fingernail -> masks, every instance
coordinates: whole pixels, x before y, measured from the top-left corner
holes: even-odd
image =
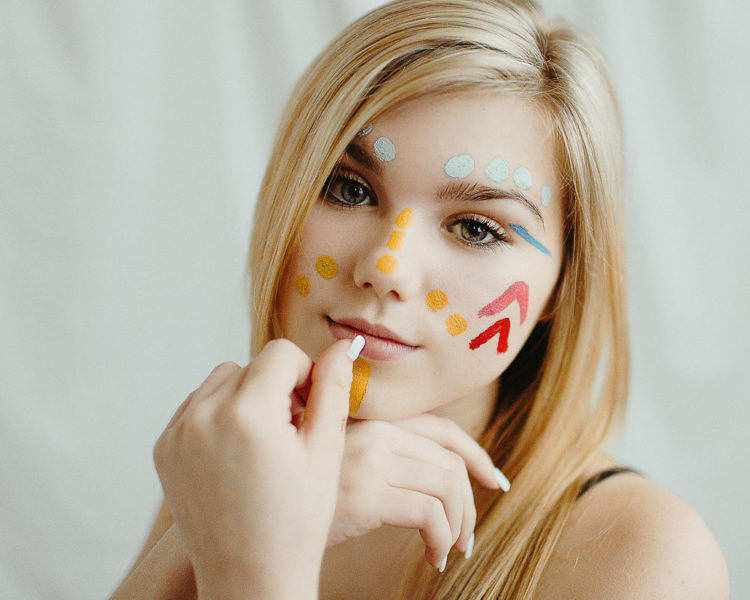
[[[498,483],[500,487],[504,492],[508,492],[510,490],[511,484],[510,482],[500,469],[495,468],[495,476]]]
[[[465,559],[469,559],[472,555],[474,547],[475,540],[475,536],[473,532],[471,536],[469,539],[465,553]]]
[[[355,361],[358,357],[365,344],[365,340],[363,336],[357,335],[352,341],[346,353],[348,357],[351,361]]]
[[[444,572],[445,568],[446,568],[447,560],[448,555],[446,554],[440,564],[438,568],[438,569],[440,573]]]

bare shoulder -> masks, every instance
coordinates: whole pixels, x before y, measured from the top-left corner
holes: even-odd
[[[591,489],[579,499],[545,570],[535,600],[606,598],[615,600],[620,599],[680,598],[684,600],[725,599],[729,597],[728,574],[722,553],[709,529],[699,515],[684,502],[657,484],[636,474],[619,474],[604,481]]]

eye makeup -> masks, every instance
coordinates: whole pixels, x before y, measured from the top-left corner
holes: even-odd
[[[537,240],[530,234],[526,228],[520,225],[514,224],[509,224],[509,227],[519,235],[533,246],[542,252],[547,255],[551,254],[549,250],[542,243]]]

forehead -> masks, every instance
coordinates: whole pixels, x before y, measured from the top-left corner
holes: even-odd
[[[557,182],[554,152],[555,145],[549,118],[543,109],[531,100],[517,96],[494,92],[486,93],[431,96],[409,101],[386,112],[374,121],[372,131],[365,136],[356,138],[354,144],[372,151],[374,142],[385,136],[393,145],[396,156],[380,165],[385,171],[397,169],[407,161],[409,165],[422,167],[428,174],[445,177],[444,163],[453,156],[464,155],[471,157],[478,175],[493,159],[502,158],[513,168],[523,166],[552,186]]]

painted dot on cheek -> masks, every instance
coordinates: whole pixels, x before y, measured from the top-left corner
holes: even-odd
[[[384,273],[388,274],[393,273],[396,269],[398,265],[398,261],[394,256],[390,255],[384,255],[378,259],[376,265],[379,270]]]
[[[395,251],[399,250],[402,246],[405,237],[405,233],[401,231],[392,231],[389,239],[386,245],[391,250]]]
[[[362,358],[359,358],[353,362],[353,377],[350,392],[349,404],[351,413],[356,414],[360,408],[366,393],[371,371],[370,364]]]
[[[316,263],[316,270],[320,276],[326,279],[332,279],[337,273],[337,269],[338,269],[336,261],[330,256],[322,255],[317,258]]]
[[[391,140],[386,137],[380,137],[374,142],[373,147],[376,156],[381,160],[385,162],[389,162],[394,160],[396,156],[396,149]]]
[[[451,314],[446,320],[446,328],[448,332],[453,336],[459,335],[466,331],[467,327],[467,321],[461,316],[457,314]]]
[[[444,166],[445,173],[450,177],[459,179],[466,177],[472,173],[475,165],[473,159],[467,155],[458,155],[449,159]]]
[[[446,306],[448,302],[448,298],[446,294],[440,290],[436,289],[429,292],[426,297],[425,302],[428,309],[432,312],[436,312],[440,310]]]
[[[413,210],[410,208],[406,208],[400,213],[394,222],[395,225],[402,229],[407,229],[411,227],[413,220]]]
[[[484,174],[490,179],[496,182],[502,182],[506,180],[509,175],[509,165],[503,158],[495,158],[485,167]]]
[[[541,202],[544,207],[548,206],[551,200],[552,191],[550,186],[544,185],[541,191]]]
[[[309,278],[303,274],[299,274],[295,279],[294,285],[295,289],[300,296],[305,296],[309,293],[311,284]]]
[[[533,180],[531,172],[527,168],[523,167],[520,167],[514,171],[513,178],[516,186],[523,190],[527,190],[531,188],[533,184]]]

